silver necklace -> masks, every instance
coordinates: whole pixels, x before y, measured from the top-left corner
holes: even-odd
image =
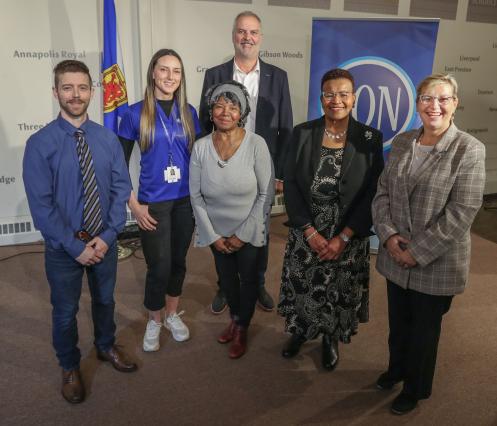
[[[324,131],[328,138],[332,139],[333,140],[337,140],[342,138],[346,135],[347,131],[347,130],[337,133],[334,133],[329,130],[325,128]]]
[[[227,166],[230,159],[233,156],[234,152],[229,152],[229,154],[230,154],[226,160],[222,159],[219,152],[218,148],[215,146],[217,145],[214,139],[214,134],[212,138],[215,150],[216,150],[218,158],[217,163],[217,165],[221,168],[223,168]],[[233,150],[231,146],[231,151]]]

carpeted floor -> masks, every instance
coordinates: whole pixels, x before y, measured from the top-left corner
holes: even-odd
[[[241,360],[229,360],[226,347],[215,342],[216,337],[228,321],[228,315],[213,316],[207,309],[215,290],[215,276],[211,254],[208,249],[191,249],[188,258],[188,272],[181,305],[192,334],[190,342],[176,343],[164,329],[161,336],[161,350],[156,353],[143,353],[141,344],[146,318],[142,304],[145,267],[140,252],[120,263],[116,299],[117,339],[139,364],[140,370],[133,374],[121,374],[97,360],[92,344],[92,326],[88,292],[86,286],[81,300],[79,318],[80,345],[83,355],[82,370],[88,393],[87,400],[81,405],[71,406],[60,397],[60,372],[51,345],[49,292],[44,273],[42,253],[26,254],[0,261],[0,425],[7,425],[364,425],[497,425],[497,244],[480,236],[495,228],[497,215],[490,216],[473,236],[472,262],[470,284],[464,295],[456,297],[450,311],[444,320],[433,396],[408,415],[399,418],[389,413],[389,404],[398,391],[377,391],[373,384],[387,364],[387,318],[385,283],[372,266],[370,323],[362,325],[350,345],[340,345],[340,364],[335,372],[324,372],[320,364],[320,345],[318,341],[307,343],[298,357],[287,361],[279,355],[287,336],[283,332],[283,321],[275,314],[257,310],[249,336],[249,351]],[[286,231],[279,216],[272,224],[270,267],[267,277],[270,293],[277,298]],[[0,247],[0,260],[22,252],[43,251],[43,245]]]

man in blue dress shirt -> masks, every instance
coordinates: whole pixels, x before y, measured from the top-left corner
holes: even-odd
[[[129,176],[119,141],[111,131],[88,119],[87,110],[93,94],[92,80],[87,66],[80,61],[66,60],[54,67],[54,82],[53,93],[60,106],[60,113],[57,118],[28,139],[25,150],[23,164],[23,177],[28,200],[35,227],[41,231],[45,241],[45,269],[51,292],[53,345],[62,370],[62,396],[72,404],[84,401],[85,393],[79,370],[81,354],[77,346],[78,334],[76,317],[81,293],[83,273],[86,269],[91,296],[95,343],[98,358],[111,363],[117,371],[130,372],[137,370],[136,364],[127,361],[123,353],[115,347],[114,294],[117,266],[116,237],[125,224],[126,212],[125,206],[131,191]],[[88,206],[91,194],[93,224],[89,225]]]

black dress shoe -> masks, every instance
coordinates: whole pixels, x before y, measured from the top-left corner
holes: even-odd
[[[285,345],[282,351],[282,356],[285,358],[291,358],[297,355],[298,354],[303,343],[305,343],[306,339],[305,337],[300,334],[299,334],[294,333],[290,338]]]
[[[120,352],[116,346],[112,346],[108,351],[104,352],[97,352],[97,358],[101,360],[110,362],[115,369],[121,372],[133,372],[137,370],[137,364],[128,361],[123,353]]]
[[[405,393],[401,392],[393,401],[391,407],[391,412],[397,415],[401,415],[406,414],[413,410],[417,406],[418,400],[415,398]]]
[[[259,286],[258,299],[258,305],[261,309],[265,311],[270,312],[274,309],[274,302],[272,298],[263,286]]]
[[[376,387],[381,390],[389,390],[393,388],[396,384],[402,381],[402,379],[399,379],[393,376],[387,371],[380,375],[376,382]]]
[[[73,370],[65,371],[64,369],[62,372],[62,387],[61,392],[64,398],[69,402],[73,404],[80,403],[84,401],[85,397],[85,391],[80,375],[79,369],[75,369]]]
[[[211,312],[216,315],[223,313],[227,308],[227,300],[225,295],[223,291],[222,290],[218,290],[211,304]]]
[[[338,364],[339,359],[338,344],[338,340],[330,335],[328,334],[324,334],[322,340],[322,364],[324,368],[330,371],[334,370]]]

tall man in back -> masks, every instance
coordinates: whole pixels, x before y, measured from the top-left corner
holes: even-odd
[[[85,391],[79,371],[81,354],[77,346],[78,334],[76,315],[79,307],[83,275],[86,270],[92,301],[92,313],[94,329],[94,341],[99,359],[110,362],[117,371],[130,372],[137,370],[136,364],[127,361],[122,353],[115,347],[114,294],[117,266],[116,237],[125,224],[126,214],[125,206],[131,191],[129,176],[119,141],[111,131],[88,119],[87,110],[93,94],[92,81],[87,65],[79,61],[67,60],[58,64],[54,69],[54,82],[53,93],[60,106],[60,113],[56,119],[30,137],[26,145],[23,163],[23,177],[28,200],[35,227],[41,231],[45,241],[45,269],[51,292],[53,345],[62,370],[62,395],[70,404],[84,401]]]
[[[245,128],[263,137],[268,145],[275,167],[275,184],[277,193],[283,191],[283,172],[286,155],[290,141],[293,125],[292,109],[287,76],[286,72],[276,66],[268,64],[258,58],[262,39],[261,20],[255,13],[248,11],[243,11],[235,17],[232,33],[232,37],[235,53],[234,58],[227,62],[209,69],[205,73],[199,112],[200,120],[206,134],[211,132],[213,127],[208,111],[208,107],[205,97],[207,90],[215,84],[231,80],[238,81],[246,87],[250,95],[250,111]],[[271,311],[274,307],[274,302],[265,289],[265,275],[268,259],[268,244],[264,251],[264,257],[260,260],[258,268],[259,286],[258,304],[266,311]],[[222,313],[226,307],[226,298],[223,291],[219,289],[211,305],[212,313]]]

